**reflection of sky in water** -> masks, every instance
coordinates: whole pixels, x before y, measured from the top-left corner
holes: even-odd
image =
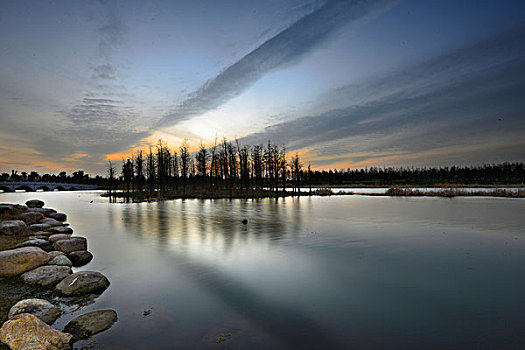
[[[95,258],[85,269],[101,271],[111,279],[111,286],[96,302],[80,311],[114,307],[119,315],[119,323],[96,338],[97,343],[134,349],[167,348],[217,348],[215,341],[220,334],[233,333],[224,345],[234,349],[258,348],[412,348],[475,347],[480,344],[489,347],[505,346],[514,348],[525,340],[520,331],[525,325],[523,320],[525,283],[519,277],[525,273],[523,200],[495,198],[456,198],[324,197],[251,200],[180,200],[152,203],[110,205],[93,193],[2,194],[1,202],[22,202],[35,196],[46,200],[46,205],[67,213],[76,234],[86,236]],[[67,313],[58,321],[57,328],[73,317]],[[151,316],[143,317],[142,311],[152,309]],[[245,217],[249,225],[240,224]]]

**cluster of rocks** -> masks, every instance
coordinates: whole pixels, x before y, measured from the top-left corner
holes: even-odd
[[[87,249],[87,240],[83,237],[73,236],[73,231],[66,222],[67,215],[45,207],[42,200],[29,200],[26,205],[10,204],[0,204],[0,235],[16,237],[21,240],[14,249],[0,251],[0,280],[18,278],[25,284],[52,291],[53,296],[78,296],[100,294],[109,286],[110,282],[104,275],[95,271],[85,271],[73,272],[72,267],[83,266],[92,260],[93,256]],[[42,349],[69,349],[72,342],[91,336],[110,327],[118,319],[114,310],[100,310],[79,316],[66,325],[63,332],[54,329],[49,326],[60,316],[60,308],[45,300],[34,298],[21,300],[10,308],[7,321],[0,328],[0,341],[6,344],[12,349]]]

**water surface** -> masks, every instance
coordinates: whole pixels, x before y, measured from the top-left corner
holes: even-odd
[[[109,330],[95,337],[96,344],[107,349],[290,349],[297,348],[312,349],[521,348],[525,342],[525,238],[524,225],[525,199],[481,198],[382,197],[349,196],[248,200],[175,200],[157,203],[110,204],[96,192],[1,193],[0,202],[22,202],[33,197],[44,199],[46,205],[67,213],[75,234],[86,236],[95,260],[81,269],[100,271],[110,278],[111,286],[92,305],[62,316],[55,325],[58,329],[76,315],[95,309],[112,308],[118,312],[119,322]],[[231,332],[224,343],[216,344],[216,338]],[[143,316],[144,310],[152,310],[149,316]],[[243,218],[249,219],[247,225],[240,224]]]

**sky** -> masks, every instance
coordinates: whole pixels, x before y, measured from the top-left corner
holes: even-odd
[[[315,169],[377,167],[471,165],[508,161],[525,161],[525,1],[441,0],[274,0],[256,1],[234,0],[152,1],[0,1],[0,172],[35,170],[39,173],[84,170],[91,174],[104,174],[109,159],[116,162],[163,139],[175,151],[185,139],[194,151],[201,145],[211,146],[216,138],[238,139],[242,144],[285,144],[289,154],[299,153],[303,163],[310,162]]]

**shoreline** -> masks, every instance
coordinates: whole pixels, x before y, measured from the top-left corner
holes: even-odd
[[[355,195],[360,196],[417,197],[442,197],[446,198],[459,197],[489,197],[512,198],[525,198],[525,189],[512,190],[502,189],[498,187],[491,191],[466,191],[460,189],[466,187],[453,187],[449,188],[439,187],[425,187],[428,188],[440,188],[440,190],[434,191],[423,191],[416,189],[424,187],[380,187],[386,189],[384,193],[375,193],[344,191],[334,192],[329,188],[317,189],[311,192],[307,191],[293,193],[289,191],[274,192],[240,193],[233,194],[225,193],[210,194],[208,193],[197,193],[175,194],[162,197],[143,197],[123,192],[118,192],[111,195],[105,193],[101,194],[101,197],[109,198],[110,202],[117,203],[116,199],[122,199],[123,201],[118,203],[131,203],[154,202],[178,199],[254,199],[273,198],[302,197],[351,196]],[[475,188],[495,188],[493,187],[472,187]]]

